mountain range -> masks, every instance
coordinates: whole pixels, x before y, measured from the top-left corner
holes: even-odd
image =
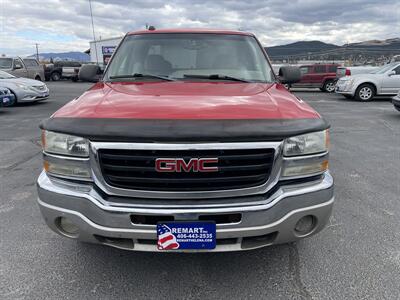
[[[74,51],[76,52],[72,52],[52,53],[39,53],[39,56],[40,60],[44,60],[49,61],[47,60],[53,59],[53,61],[57,61],[64,60],[73,61],[88,62],[90,61],[90,57],[87,53],[80,52]],[[33,54],[28,57],[36,57],[36,54]]]
[[[265,48],[271,59],[275,60],[291,58],[302,59],[352,59],[361,57],[365,59],[377,58],[383,56],[391,56],[400,54],[400,38],[390,38],[392,39],[380,40],[372,40],[355,43],[351,43],[340,46],[319,41],[301,41],[285,45],[269,47]]]

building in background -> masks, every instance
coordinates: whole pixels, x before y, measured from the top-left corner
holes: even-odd
[[[89,51],[90,59],[91,62],[96,62],[104,64],[107,64],[112,54],[119,43],[122,39],[124,37],[119,37],[105,39],[102,39],[90,42],[90,47]]]

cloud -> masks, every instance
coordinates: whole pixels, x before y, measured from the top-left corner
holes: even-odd
[[[302,40],[318,40],[339,44],[374,39],[382,39],[399,36],[400,26],[400,0],[350,0],[346,1],[336,0],[294,0],[290,1],[276,0],[218,0],[174,0],[170,1],[152,0],[97,0],[92,2],[96,36],[104,38],[120,36],[129,31],[144,28],[146,23],[154,25],[158,28],[189,27],[197,27],[239,29],[254,32],[265,46],[270,46]],[[84,51],[89,47],[88,41],[93,40],[88,0],[18,0],[0,0],[0,53],[24,55],[34,53],[34,43],[39,43],[41,52]]]

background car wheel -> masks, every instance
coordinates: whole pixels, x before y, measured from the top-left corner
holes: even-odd
[[[18,101],[16,94],[12,91],[11,90],[11,94],[13,94],[15,98],[15,100],[13,104],[11,105],[10,106],[10,107],[15,106],[16,106],[18,102],[17,99]]]
[[[370,84],[363,84],[359,86],[356,91],[355,97],[357,100],[366,102],[372,100],[375,94],[375,88]]]
[[[323,87],[323,90],[329,93],[331,93],[335,91],[335,82],[333,81],[326,81]]]
[[[51,74],[51,77],[52,81],[59,81],[61,79],[61,75],[57,72],[55,72]]]
[[[42,81],[40,76],[38,74],[35,78],[35,80]]]

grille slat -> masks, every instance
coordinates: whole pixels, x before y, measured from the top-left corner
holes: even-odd
[[[105,181],[111,186],[128,189],[162,191],[192,191],[232,189],[246,188],[261,185],[266,182],[269,178],[273,164],[274,156],[274,149],[239,149],[217,150],[129,150],[99,149],[99,155],[100,167]],[[218,158],[218,172],[157,172],[155,169],[155,162],[157,158],[182,158],[188,161],[192,158]]]

